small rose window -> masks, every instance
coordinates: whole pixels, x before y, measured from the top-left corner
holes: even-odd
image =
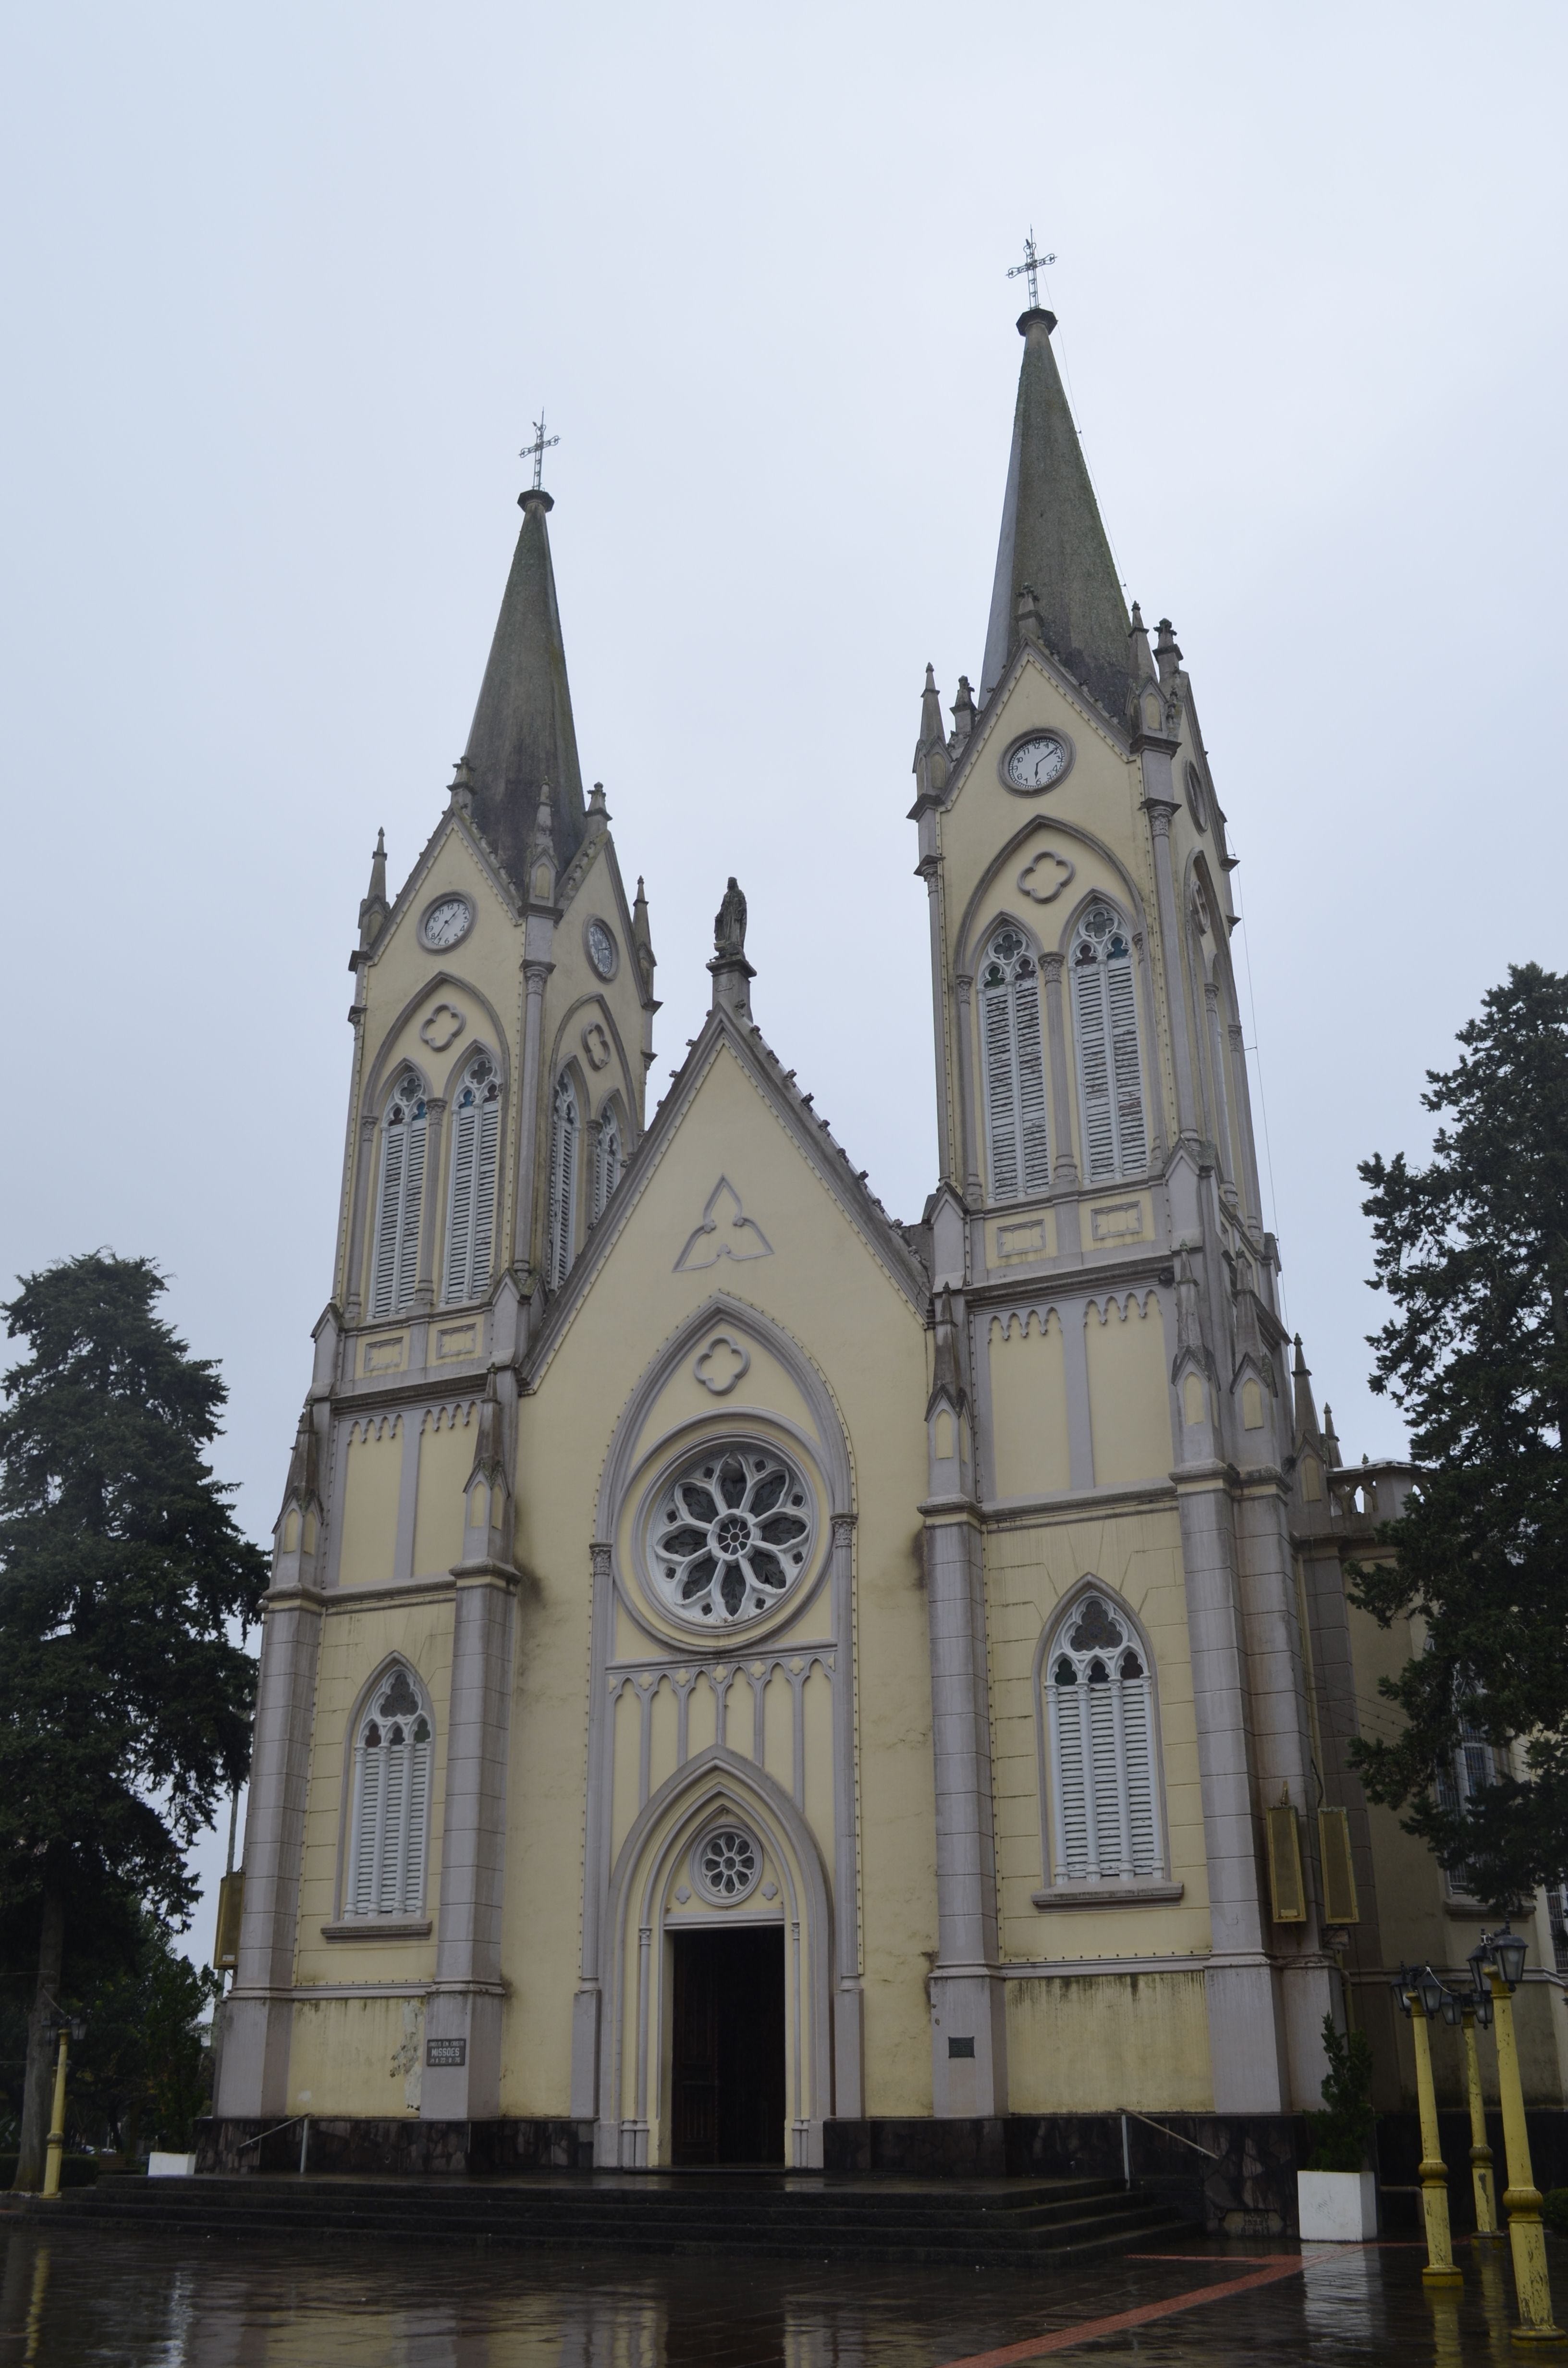
[[[733,1904],[747,1896],[756,1884],[761,1872],[761,1850],[752,1837],[743,1829],[726,1827],[715,1829],[703,1838],[693,1855],[693,1873],[698,1887],[709,1900],[721,1905]]]
[[[672,1612],[695,1625],[714,1629],[756,1618],[783,1599],[809,1567],[815,1525],[812,1493],[807,1480],[778,1451],[750,1442],[713,1447],[687,1460],[656,1496],[646,1535],[646,1555],[656,1592]]]

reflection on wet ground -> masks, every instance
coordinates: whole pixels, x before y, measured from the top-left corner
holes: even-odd
[[[1053,2358],[1137,2359],[1141,2368],[1252,2368],[1263,2358],[1349,2368],[1451,2368],[1517,2359],[1507,2254],[1463,2247],[1464,2292],[1428,2296],[1420,2284],[1421,2249],[1392,2245],[1308,2255],[1298,2272],[1285,2264],[1287,2247],[1178,2241],[1162,2257],[1114,2260],[1049,2281],[955,2271],[735,2260],[590,2261],[341,2238],[296,2243],[38,2226],[36,2220],[8,2226],[0,2297],[0,2368],[1005,2368],[1043,2345]],[[1271,2282],[1096,2337],[1092,2326],[1273,2267]],[[1560,2306],[1568,2308],[1568,2247],[1551,2247]]]

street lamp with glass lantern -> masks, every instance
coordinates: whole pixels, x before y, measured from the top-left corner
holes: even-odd
[[[1445,1988],[1442,2003],[1443,2021],[1451,2028],[1462,2029],[1471,2140],[1471,2158],[1478,2239],[1496,2240],[1500,2233],[1496,2226],[1493,2158],[1486,2136],[1484,2107],[1474,2032],[1477,2020],[1478,1994],[1474,1988],[1463,1992]],[[1486,2001],[1490,2017],[1490,1998]]]
[[[65,2016],[57,2009],[58,2047],[51,2126],[47,2138],[44,2182],[41,2192],[42,2200],[57,2200],[60,2192],[65,2135],[64,2124],[69,2040],[80,2043],[87,2028],[85,2018]]]
[[[1516,2341],[1562,2340],[1562,2332],[1553,2324],[1539,2190],[1534,2187],[1513,2010],[1513,1993],[1523,1976],[1528,1942],[1506,1926],[1496,1935],[1483,1931],[1474,1957],[1478,1976],[1484,1972],[1493,2003],[1508,2180],[1503,2200],[1507,2218],[1520,2319],[1512,2332]]]
[[[1402,1964],[1392,1983],[1395,1996],[1413,2030],[1423,2156],[1418,2168],[1428,2260],[1422,2273],[1424,2283],[1435,2288],[1462,2285],[1462,2277],[1453,2261],[1449,2224],[1446,2166],[1441,2156],[1431,2062],[1428,2019],[1440,2010],[1444,1986],[1429,1966],[1418,1970]]]

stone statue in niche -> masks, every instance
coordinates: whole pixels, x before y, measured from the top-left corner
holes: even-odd
[[[715,953],[720,957],[744,957],[747,916],[746,899],[732,874],[714,924]]]

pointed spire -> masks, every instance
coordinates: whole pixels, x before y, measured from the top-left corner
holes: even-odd
[[[590,831],[600,829],[608,825],[611,818],[608,814],[603,782],[595,781],[587,806],[587,819]]]
[[[946,737],[943,730],[940,697],[936,684],[933,666],[928,662],[922,694],[919,735],[912,768],[917,779],[917,798],[938,798],[946,789],[949,774]]]
[[[1183,655],[1176,642],[1175,629],[1171,620],[1167,617],[1158,620],[1155,655],[1160,680],[1168,684],[1182,666]]]
[[[953,726],[949,746],[955,755],[966,745],[974,726],[976,712],[971,687],[967,674],[959,677],[958,692],[952,706]]]
[[[1309,1440],[1316,1440],[1320,1434],[1309,1369],[1305,1362],[1301,1335],[1294,1336],[1292,1374],[1295,1437],[1298,1443]]]
[[[552,497],[532,487],[518,497],[524,515],[465,753],[472,788],[472,813],[478,828],[517,886],[524,886],[529,830],[541,787],[547,780],[556,787],[557,860],[567,865],[584,838],[586,818],[546,520]]]
[[[647,903],[642,877],[639,875],[632,914],[632,930],[637,960],[645,995],[651,996],[656,959],[652,948]]]
[[[1130,670],[1136,681],[1153,681],[1157,676],[1150,646],[1147,631],[1142,620],[1140,604],[1134,600],[1131,609],[1131,628],[1129,635]]]
[[[369,951],[375,943],[390,910],[387,895],[387,879],[384,829],[379,829],[376,846],[372,855],[369,890],[360,905],[358,914],[359,949],[361,952]]]
[[[1342,1468],[1344,1459],[1335,1429],[1331,1406],[1325,1401],[1324,1433],[1325,1459],[1330,1469]]]
[[[1051,345],[1054,316],[1044,309],[1030,309],[1017,324],[1025,339],[982,683],[982,704],[990,697],[1017,645],[1019,599],[1026,586],[1032,587],[1031,609],[1039,616],[1043,644],[1119,723],[1125,712],[1129,625],[1119,583]]]

